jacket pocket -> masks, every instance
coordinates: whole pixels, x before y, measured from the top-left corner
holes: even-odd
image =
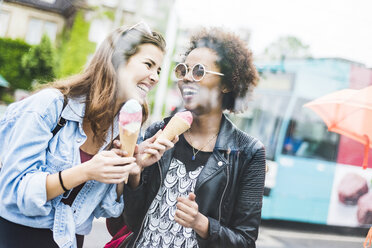
[[[47,172],[55,173],[65,169],[70,168],[72,163],[72,159],[70,158],[64,158],[57,156],[53,154],[48,150],[47,149],[46,156]]]

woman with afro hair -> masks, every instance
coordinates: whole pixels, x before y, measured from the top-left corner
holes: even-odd
[[[142,168],[141,172],[130,176],[129,184],[124,187],[124,197],[126,204],[123,214],[123,219],[133,233],[130,240],[126,240],[126,247],[227,247],[232,248],[255,247],[260,222],[265,174],[265,150],[262,143],[237,128],[223,112],[240,112],[246,105],[247,97],[258,83],[258,74],[252,62],[252,54],[241,39],[235,35],[216,28],[208,30],[204,29],[191,38],[191,44],[185,55],[185,60],[174,68],[179,89],[182,95],[185,109],[192,112],[193,122],[190,129],[180,136],[174,147],[164,153],[159,162]],[[162,121],[154,124],[147,129],[144,142],[140,145],[139,150],[146,149],[147,142],[151,143],[156,133],[167,125],[169,117]]]

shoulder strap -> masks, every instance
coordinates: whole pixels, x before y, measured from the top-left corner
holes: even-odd
[[[66,106],[68,101],[67,100],[66,96],[64,96],[64,101],[62,111],[56,126],[53,130],[52,132],[53,136],[54,137],[59,130],[66,124],[66,120],[61,116],[63,111]]]

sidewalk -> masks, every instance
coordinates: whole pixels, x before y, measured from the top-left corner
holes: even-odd
[[[106,229],[105,218],[99,218],[101,219],[96,219],[93,221],[93,225],[91,233],[89,235],[85,236],[83,248],[100,248],[104,247],[105,244],[111,240],[111,236]]]

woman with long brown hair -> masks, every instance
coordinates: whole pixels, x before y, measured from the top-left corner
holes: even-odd
[[[2,165],[0,173],[0,247],[44,247],[82,247],[84,235],[90,232],[93,218],[118,216],[123,210],[124,204],[122,194],[124,180],[128,174],[139,169],[133,157],[124,157],[122,152],[116,149],[110,149],[113,140],[118,134],[118,113],[122,105],[129,99],[137,99],[144,107],[145,120],[147,115],[145,98],[148,92],[158,81],[165,48],[165,41],[159,33],[150,31],[143,22],[128,29],[119,28],[110,34],[100,46],[85,70],[81,74],[53,83],[48,87],[25,99],[9,106],[4,117],[0,122],[0,157]],[[166,147],[174,145],[170,141],[157,150],[162,154]]]

